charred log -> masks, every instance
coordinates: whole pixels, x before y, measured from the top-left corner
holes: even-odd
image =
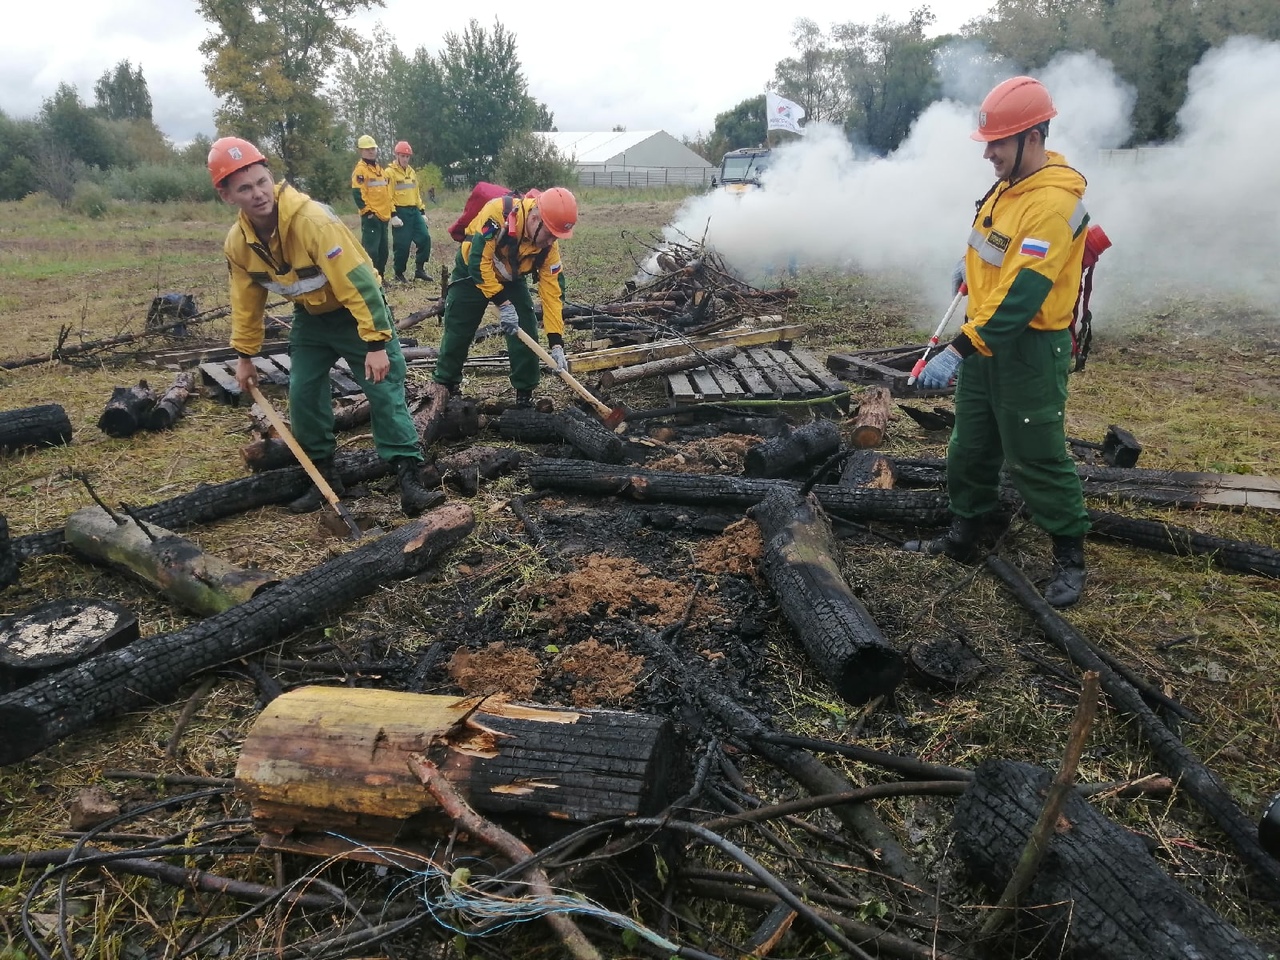
[[[189,678],[227,661],[251,654],[304,627],[339,613],[353,601],[387,582],[415,575],[469,534],[474,525],[474,513],[463,504],[446,504],[427,515],[284,582],[242,604],[178,631],[140,639],[117,651],[96,656],[78,666],[58,672],[0,698],[0,724],[7,732],[0,744],[0,765],[23,760],[70,734],[129,711],[169,701]]]
[[[72,425],[64,408],[57,404],[45,404],[0,413],[0,453],[7,453],[33,447],[59,446],[70,443],[72,436]]]
[[[813,497],[802,497],[794,491],[775,488],[763,501],[751,509],[750,514],[760,527],[765,546],[763,569],[785,615],[811,659],[844,701],[857,705],[892,692],[905,674],[905,657],[890,646],[869,613],[851,591],[833,559],[838,553],[829,521]]]
[[[178,374],[173,383],[160,398],[150,412],[145,423],[146,428],[152,430],[162,430],[172,428],[176,422],[183,414],[186,405],[191,396],[196,392],[197,386],[194,374],[187,372]]]
[[[870,387],[862,394],[853,424],[851,435],[851,443],[858,448],[868,448],[880,446],[889,422],[891,406],[891,395],[886,387]]]
[[[1241,810],[1225,786],[1168,728],[1145,702],[1139,692],[1094,653],[1089,642],[1047,604],[1023,573],[993,554],[986,559],[987,567],[1003,581],[1015,597],[1031,615],[1047,638],[1081,668],[1098,672],[1104,689],[1114,706],[1135,718],[1138,731],[1151,747],[1169,775],[1180,784],[1181,790],[1197,802],[1219,826],[1273,896],[1280,894],[1280,863],[1268,855],[1259,844],[1255,825]]]
[[[284,503],[301,495],[312,482],[300,466],[265,472],[219,484],[202,485],[193,491],[153,505],[133,508],[137,518],[174,530],[180,530],[273,504]],[[335,461],[344,484],[351,485],[386,475],[392,468],[371,450],[337,455]],[[13,539],[15,555],[19,560],[59,552],[65,547],[64,528],[54,529]]]
[[[520,451],[512,448],[473,447],[457,455],[440,458],[434,466],[440,474],[443,482],[467,496],[473,496],[478,491],[481,480],[490,481],[510,473],[519,467],[522,458]]]
[[[78,662],[98,651],[114,649],[137,639],[139,635],[138,621],[132,611],[120,604],[98,599],[65,598],[47,602],[8,617],[0,618],[0,690],[6,691],[33,681],[44,672]]]
[[[793,430],[787,435],[769,440],[753,447],[745,454],[744,475],[748,477],[763,478],[786,476],[824,461],[839,449],[841,439],[838,427],[830,420],[818,419]]]
[[[607,467],[581,461],[541,458],[530,462],[526,468],[533,488],[602,496],[625,496],[637,501],[675,503],[745,509],[761,501],[777,486],[798,490],[797,484],[786,481]],[[851,520],[878,520],[926,525],[942,525],[948,522],[950,515],[945,494],[933,492],[866,489],[818,484],[811,490],[828,514]]]
[[[893,462],[882,454],[869,449],[856,449],[846,458],[838,483],[843,486],[882,489],[892,489],[895,485],[895,472]]]
[[[1155,551],[1185,556],[1203,556],[1225,569],[1280,579],[1280,550],[1260,544],[1201,534],[1193,530],[1159,521],[1136,519],[1090,509],[1091,536],[1134,545]]]
[[[498,421],[499,434],[504,438],[518,442],[535,444],[559,442],[567,442],[592,461],[613,464],[621,463],[625,458],[625,445],[619,436],[606,428],[595,418],[576,408],[569,407],[556,414],[546,414],[533,410],[511,408],[503,411]]]
[[[0,591],[17,582],[20,574],[20,560],[14,544],[9,535],[9,530],[6,516],[0,515]]]
[[[158,398],[144,379],[135,386],[113,388],[111,397],[100,416],[97,427],[111,437],[122,438],[130,436],[146,426]]]
[[[1049,940],[1065,945],[1064,956],[1106,960],[1184,960],[1189,957],[1230,957],[1245,960],[1264,960],[1266,953],[1161,871],[1141,840],[1095,811],[1078,793],[1072,793],[1058,823],[1067,825],[1053,836],[1039,870],[1020,906],[1033,912],[1029,923],[1050,928]],[[1040,809],[1051,779],[1050,772],[1032,765],[1007,761],[987,761],[978,766],[972,785],[955,804],[953,823],[957,851],[970,871],[992,889],[1002,890],[1012,875]],[[1046,934],[1039,928],[1036,939]]]

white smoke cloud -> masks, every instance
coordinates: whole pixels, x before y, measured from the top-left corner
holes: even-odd
[[[1178,118],[1183,133],[1173,145],[1115,152],[1128,137],[1134,91],[1119,79],[1111,65],[1091,52],[1058,56],[1039,76],[1054,95],[1059,114],[1052,125],[1048,144],[1089,179],[1086,206],[1114,243],[1097,268],[1093,306],[1099,325],[1136,303],[1152,304],[1172,295],[1235,298],[1273,310],[1280,301],[1280,168],[1268,145],[1280,122],[1280,44],[1239,37],[1208,53],[1190,75],[1188,96]],[[929,312],[946,305],[951,267],[963,253],[975,203],[993,183],[991,166],[981,158],[982,145],[969,139],[981,98],[994,83],[1019,71],[968,46],[948,50],[939,62],[949,99],[934,103],[921,116],[900,148],[888,158],[858,157],[841,130],[816,124],[805,138],[779,148],[759,190],[733,196],[719,190],[684,204],[673,226],[686,237],[702,238],[747,275],[784,267],[794,257],[803,267],[911,276]]]

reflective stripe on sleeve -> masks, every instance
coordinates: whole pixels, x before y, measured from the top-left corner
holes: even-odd
[[[298,280],[291,284],[283,284],[274,280],[254,278],[257,283],[268,290],[290,299],[309,293],[322,288],[328,283],[327,278],[321,273],[316,276]]]
[[[999,248],[988,242],[987,236],[975,227],[971,232],[968,242],[968,246],[975,250],[980,259],[989,264],[998,267],[1002,266],[1006,251]]]

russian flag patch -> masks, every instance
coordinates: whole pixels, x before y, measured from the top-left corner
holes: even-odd
[[[334,259],[343,253],[343,249],[340,245],[325,253],[326,258],[331,260]]]
[[[562,271],[561,270],[563,265],[558,263],[551,266],[550,271],[551,275],[555,275]]]
[[[1049,250],[1050,246],[1049,242],[1042,240],[1028,237],[1022,241],[1020,249],[1020,254],[1040,259],[1045,259]]]

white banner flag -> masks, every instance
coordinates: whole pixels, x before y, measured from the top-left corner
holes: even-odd
[[[792,101],[771,92],[766,92],[767,131],[781,129],[802,135],[806,132],[798,123],[806,116],[804,108]]]

